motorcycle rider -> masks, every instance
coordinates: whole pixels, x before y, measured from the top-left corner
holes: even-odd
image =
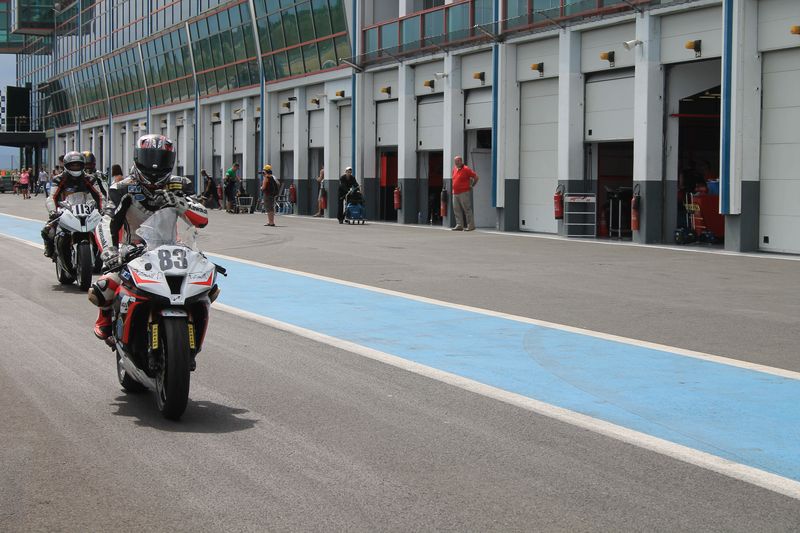
[[[85,172],[90,178],[98,190],[99,190],[105,199],[108,195],[108,180],[106,175],[97,169],[96,164],[96,156],[90,151],[84,151],[83,153],[85,161]]]
[[[71,194],[78,193],[88,193],[92,195],[97,205],[98,210],[102,209],[102,201],[104,197],[100,191],[96,188],[92,180],[85,172],[85,160],[83,154],[77,151],[71,151],[63,156],[63,172],[53,178],[51,186],[51,195],[44,201],[50,218],[41,231],[45,249],[44,253],[46,257],[54,258],[54,242],[56,221],[60,213],[58,204]]]
[[[208,221],[206,209],[188,197],[192,189],[192,183],[188,178],[171,175],[176,158],[174,143],[164,135],[150,134],[138,138],[134,152],[134,164],[128,177],[111,185],[103,214],[103,219],[96,229],[96,237],[102,251],[101,256],[106,268],[120,265],[125,259],[125,251],[119,249],[136,242],[135,232],[153,213],[163,208],[174,207],[197,227],[204,227]],[[100,277],[91,287],[88,294],[89,301],[100,308],[94,330],[95,335],[102,340],[107,340],[111,332],[111,304],[121,280],[117,273],[109,273]]]

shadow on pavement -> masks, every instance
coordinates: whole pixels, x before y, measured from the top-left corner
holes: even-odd
[[[117,408],[115,415],[120,416],[134,418],[137,425],[150,427],[161,430],[182,433],[228,433],[246,430],[254,427],[258,420],[239,416],[249,412],[245,409],[234,408],[209,401],[195,401],[190,398],[185,413],[178,422],[164,419],[158,411],[153,394],[149,392],[144,392],[140,394],[124,394],[117,397],[111,405]]]

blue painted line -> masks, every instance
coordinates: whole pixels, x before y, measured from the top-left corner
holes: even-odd
[[[679,355],[668,352],[410,299],[226,259],[214,259],[228,270],[229,276],[221,281],[221,303],[386,353],[612,423],[800,482],[800,380]],[[0,232],[27,239],[39,230],[35,223],[25,230],[25,221],[0,216]]]

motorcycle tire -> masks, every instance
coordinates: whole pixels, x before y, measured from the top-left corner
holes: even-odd
[[[122,364],[121,357],[118,353],[116,357],[117,371],[118,381],[125,391],[132,393],[138,393],[146,390],[146,387],[128,375]]]
[[[76,272],[78,275],[78,280],[80,291],[88,291],[89,287],[91,286],[93,269],[92,260],[92,250],[90,244],[87,242],[82,242],[78,247]]]
[[[161,325],[161,337],[163,354],[162,367],[156,377],[156,396],[158,409],[166,419],[178,420],[184,412],[187,405],[190,381],[190,353],[188,333],[188,321],[184,318],[164,318]]]
[[[57,257],[55,263],[56,275],[58,280],[60,284],[65,285],[71,285],[76,280],[72,277],[61,267],[60,262]]]

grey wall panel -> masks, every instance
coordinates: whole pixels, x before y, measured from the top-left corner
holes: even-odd
[[[339,107],[339,159],[341,168],[335,169],[329,175],[326,170],[326,176],[329,180],[342,174],[344,169],[348,166],[352,166],[352,129],[351,125],[352,115],[352,106],[347,105]]]

